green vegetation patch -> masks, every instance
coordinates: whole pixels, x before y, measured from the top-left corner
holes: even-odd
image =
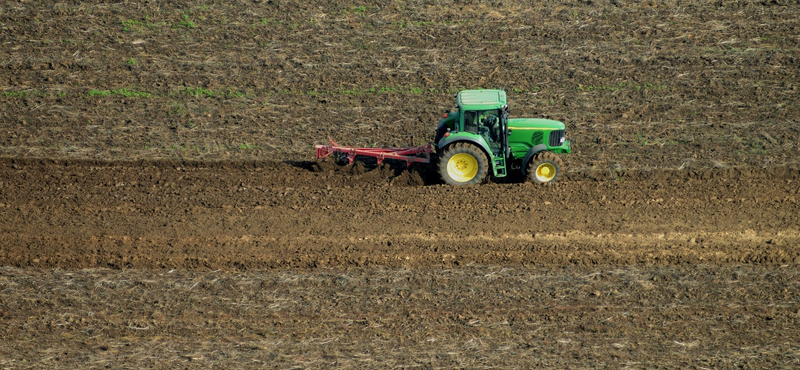
[[[193,29],[197,27],[197,26],[190,18],[187,14],[183,14],[182,19],[177,25],[177,27],[180,27],[188,29]]]
[[[40,97],[56,97],[60,98],[66,96],[66,92],[59,89],[49,89],[45,90],[33,89],[28,89],[26,90],[10,90],[0,91],[0,97],[9,98],[17,98]]]
[[[615,85],[578,85],[578,91],[584,92],[599,91],[608,91],[631,90],[645,90],[650,89],[661,90],[666,89],[666,85],[656,85],[652,83],[621,82]]]
[[[362,87],[343,88],[338,90],[328,91],[311,90],[304,93],[309,96],[320,96],[324,95],[331,96],[341,95],[352,96],[359,96],[385,94],[412,94],[416,95],[426,93],[438,94],[441,93],[455,93],[459,91],[457,88],[444,90],[433,88],[425,88],[417,86],[408,85],[404,86],[392,86],[361,88]],[[282,91],[278,94],[291,94],[287,91]]]
[[[127,88],[122,88],[120,89],[104,90],[94,89],[90,90],[88,94],[90,96],[102,96],[100,97],[109,96],[113,96],[136,97],[142,97],[147,98],[152,97],[152,94],[150,93]]]
[[[152,30],[157,29],[168,24],[165,22],[152,22],[149,15],[146,15],[143,21],[132,19],[123,20],[121,23],[123,32],[138,32],[147,29]]]
[[[182,90],[183,92],[192,96],[210,98],[215,96],[216,94],[214,91],[206,89],[199,87],[195,88],[191,87],[187,87]]]
[[[1,93],[0,92],[0,96],[7,97],[19,98],[20,97],[26,97],[34,94],[30,91],[26,91],[24,90],[22,91],[8,90]]]

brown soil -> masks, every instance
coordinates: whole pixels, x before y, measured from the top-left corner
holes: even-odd
[[[0,263],[8,266],[49,268],[224,269],[348,268],[375,265],[386,267],[453,267],[467,265],[667,265],[693,263],[778,265],[800,263],[798,209],[800,169],[785,168],[646,172],[608,180],[579,176],[567,178],[552,186],[535,186],[531,183],[487,184],[475,187],[454,188],[444,185],[413,185],[422,176],[414,170],[399,171],[386,165],[370,170],[361,163],[325,170],[336,165],[259,163],[137,162],[123,163],[6,159],[0,163],[3,230]]]
[[[800,159],[797,86],[800,63],[800,7],[782,2],[618,2],[601,2],[381,2],[308,1],[87,3],[17,2],[0,6],[0,154],[0,366],[12,368],[309,368],[332,367],[365,368],[796,368],[800,360]],[[443,186],[428,168],[312,160],[313,144],[332,138],[343,144],[400,146],[428,141],[438,114],[451,104],[453,91],[477,87],[507,87],[514,116],[543,116],[565,121],[576,152],[564,157],[568,170],[557,184],[543,187],[510,179],[467,188]]]
[[[3,341],[0,352],[12,366],[63,367],[119,365],[138,367],[294,367],[553,367],[715,368],[738,367],[791,368],[800,358],[800,300],[798,295],[800,170],[787,168],[649,172],[609,179],[574,176],[546,188],[527,184],[489,184],[468,188],[416,184],[411,178],[423,179],[418,172],[329,164],[131,162],[123,163],[6,159],[0,163],[1,264],[10,266],[0,271]]]

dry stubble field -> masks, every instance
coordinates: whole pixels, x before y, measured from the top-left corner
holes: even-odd
[[[0,366],[6,368],[262,368],[797,368],[800,361],[800,278],[798,72],[800,65],[800,9],[795,1],[623,1],[509,2],[193,1],[57,2],[24,0],[0,4]],[[574,146],[563,181],[549,188],[514,182],[491,183],[471,188],[447,188],[422,168],[333,164],[313,160],[313,145],[331,138],[349,145],[404,145],[429,141],[436,120],[460,88],[506,88],[514,116],[548,117],[566,122]]]

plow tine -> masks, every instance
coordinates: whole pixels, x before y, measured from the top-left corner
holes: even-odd
[[[347,156],[349,163],[353,163],[356,156],[374,157],[380,165],[386,159],[392,159],[406,162],[407,168],[413,163],[430,163],[430,156],[433,149],[431,144],[423,146],[407,148],[361,148],[344,146],[340,146],[330,138],[330,145],[316,145],[318,159],[322,158],[334,153],[340,153]]]

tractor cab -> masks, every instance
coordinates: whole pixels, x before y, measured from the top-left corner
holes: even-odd
[[[466,90],[459,92],[456,96],[456,109],[453,113],[448,111],[443,119],[438,123],[434,144],[439,151],[458,143],[462,144],[458,146],[471,145],[472,149],[481,151],[479,158],[484,157],[487,163],[474,163],[481,170],[491,170],[495,177],[506,177],[506,159],[510,153],[508,142],[508,108],[505,90]]]
[[[503,140],[503,134],[507,129],[507,115],[503,109],[499,109],[477,110],[465,111],[462,117],[463,121],[462,126],[463,131],[477,135],[481,137],[493,155],[498,156],[503,155],[505,144]]]
[[[508,120],[508,109],[505,91],[499,90],[466,90],[456,94],[456,107],[454,112],[447,111],[443,119],[439,122],[434,143],[439,148],[443,147],[440,143],[442,139],[448,139],[452,134],[461,133],[463,138],[471,135],[474,139],[483,138],[481,145],[496,155],[501,155],[505,146],[507,146],[507,140],[502,139],[507,136]]]

